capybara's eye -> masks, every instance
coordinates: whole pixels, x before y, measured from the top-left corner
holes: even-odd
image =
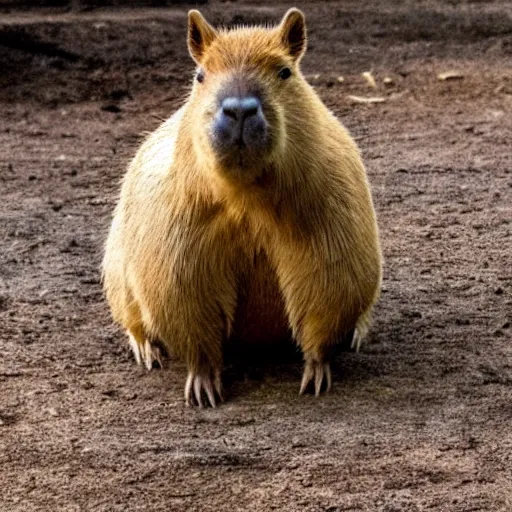
[[[284,80],[288,79],[290,77],[292,73],[290,69],[286,67],[279,71],[279,77]]]
[[[200,83],[202,83],[204,80],[204,72],[201,68],[197,73],[196,76],[196,80]]]

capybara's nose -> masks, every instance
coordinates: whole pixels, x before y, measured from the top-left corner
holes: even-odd
[[[260,100],[254,96],[244,96],[240,97],[230,96],[223,99],[215,117],[212,132],[214,145],[218,149],[224,151],[229,151],[233,149],[263,149],[267,142],[267,123]]]
[[[221,106],[223,114],[235,120],[244,120],[251,116],[257,115],[261,105],[260,101],[254,97],[239,98],[235,97],[229,97],[224,99]]]

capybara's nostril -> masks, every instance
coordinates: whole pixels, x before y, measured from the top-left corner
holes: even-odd
[[[254,97],[247,97],[240,100],[241,108],[242,115],[244,119],[252,116],[256,115],[261,107],[260,101]]]
[[[261,107],[261,102],[256,98],[251,96],[246,98],[231,97],[225,98],[222,103],[221,108],[223,114],[235,120],[243,120],[249,117],[256,115]]]
[[[235,120],[238,120],[240,116],[239,108],[240,100],[237,98],[231,97],[223,100],[221,108],[223,114]]]

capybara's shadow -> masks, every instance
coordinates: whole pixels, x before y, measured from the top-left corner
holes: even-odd
[[[225,342],[223,349],[224,353],[224,364],[223,381],[226,389],[229,389],[238,382],[249,381],[260,383],[268,379],[288,379],[300,381],[303,368],[303,358],[301,349],[291,336],[271,343],[248,343],[243,340],[235,339]],[[351,332],[336,343],[332,348],[329,357],[333,364],[333,372],[336,377],[338,364],[344,353],[355,352],[351,347],[353,333]]]

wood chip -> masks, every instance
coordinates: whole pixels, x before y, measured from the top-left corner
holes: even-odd
[[[348,99],[356,103],[364,103],[368,104],[375,103],[382,103],[386,101],[386,99],[382,97],[362,97],[358,96],[348,95]]]
[[[442,81],[451,80],[461,79],[465,77],[464,76],[461,71],[451,70],[449,71],[443,72],[438,74],[437,78]]]
[[[367,82],[370,87],[375,89],[376,87],[377,89],[377,85],[373,76],[371,72],[364,72],[363,71],[362,76]]]

